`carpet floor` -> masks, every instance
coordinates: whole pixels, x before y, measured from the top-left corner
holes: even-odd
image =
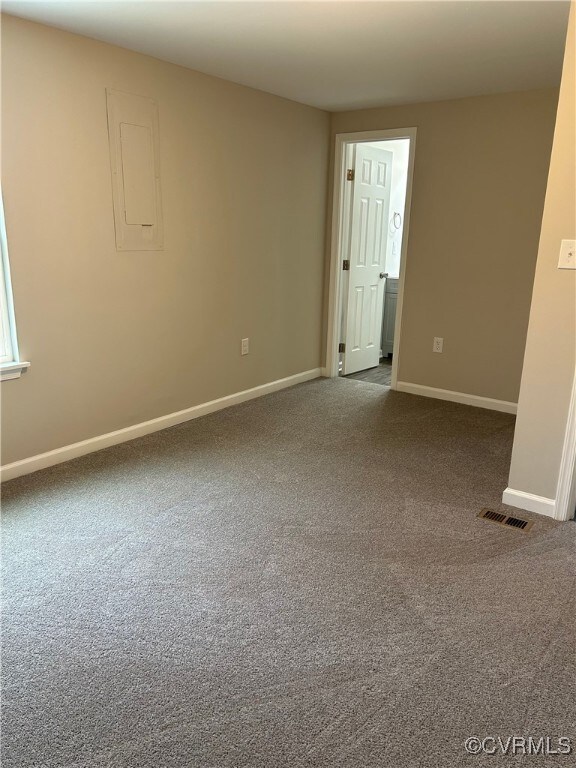
[[[439,768],[518,765],[523,757],[466,755],[463,742],[470,736],[569,736],[575,744],[574,524],[539,518],[527,534],[476,518],[481,507],[503,508],[499,500],[507,481],[514,419],[508,415],[400,393],[364,381],[316,380],[5,484],[4,494],[3,768]],[[573,765],[574,755],[530,758],[536,766]]]

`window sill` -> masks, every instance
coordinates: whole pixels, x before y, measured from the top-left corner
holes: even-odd
[[[30,362],[12,362],[8,363],[0,363],[0,381],[2,381],[19,378],[26,369],[30,367]]]

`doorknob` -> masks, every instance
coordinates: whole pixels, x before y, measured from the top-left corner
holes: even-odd
[[[381,272],[379,275],[380,279],[383,279],[388,277],[388,273],[384,272]]]

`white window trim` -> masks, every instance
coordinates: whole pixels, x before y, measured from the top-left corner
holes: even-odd
[[[19,378],[26,369],[30,367],[30,362],[18,362],[4,363],[0,364],[0,381],[2,381]]]
[[[30,366],[29,362],[20,361],[12,293],[4,210],[2,197],[0,192],[0,238],[1,252],[0,275],[0,290],[3,298],[0,303],[1,319],[1,330],[6,354],[0,357],[0,381],[18,378]]]

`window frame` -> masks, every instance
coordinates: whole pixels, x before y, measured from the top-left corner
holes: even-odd
[[[3,200],[2,194],[0,190],[0,321],[1,325],[0,332],[0,380],[19,378],[23,371],[31,364],[20,360],[15,318],[8,249]]]

